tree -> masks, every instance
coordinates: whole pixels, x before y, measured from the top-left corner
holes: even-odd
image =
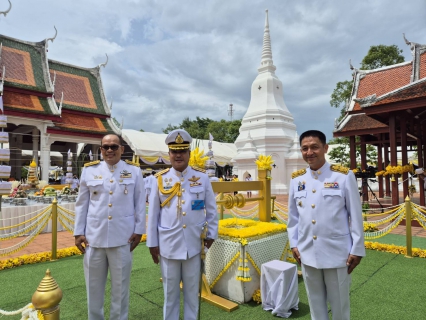
[[[141,132],[145,132],[146,131],[142,129],[138,130]]]
[[[241,120],[227,121],[223,119],[219,121],[217,121],[207,118],[201,118],[197,116],[195,120],[191,120],[188,116],[182,120],[181,124],[177,126],[170,124],[164,129],[162,129],[164,133],[168,133],[176,129],[181,128],[186,130],[190,134],[193,139],[209,139],[209,132],[213,135],[215,141],[231,143],[235,141],[239,134],[239,129],[241,125]]]
[[[349,137],[338,137],[329,141],[328,145],[339,145],[333,148],[327,153],[332,161],[344,166],[349,167],[351,166],[349,152],[350,148],[349,143]],[[368,165],[377,167],[378,159],[377,149],[372,145],[366,144],[366,159]],[[361,167],[360,158],[361,150],[361,146],[358,144],[356,147],[356,155],[357,163],[354,167]],[[360,137],[356,137],[356,142],[360,141]]]
[[[380,68],[384,66],[394,65],[395,64],[404,62],[404,57],[400,54],[404,51],[401,49],[399,49],[397,45],[392,45],[388,46],[384,45],[379,45],[375,46],[371,46],[367,54],[364,58],[361,63],[361,70],[370,70]]]
[[[346,81],[338,82],[331,96],[330,105],[333,107],[337,108],[341,108],[341,113],[340,120],[344,116],[346,109],[345,107],[342,107],[342,104],[346,105],[350,100],[352,91],[353,84],[353,80],[351,81]]]

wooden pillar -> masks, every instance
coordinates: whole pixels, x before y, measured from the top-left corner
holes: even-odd
[[[382,143],[380,143],[377,145],[378,163],[378,171],[380,171],[384,170],[383,165],[383,160],[382,151],[383,153]],[[377,181],[378,179],[379,191],[379,198],[383,198],[384,196],[383,180],[383,176],[378,176]],[[382,134],[379,134],[379,140],[383,140]]]
[[[367,169],[366,149],[366,145],[365,142],[366,140],[364,135],[362,135],[361,137],[360,135],[361,147],[361,171],[363,171]],[[368,203],[368,193],[367,182],[368,184],[367,178],[363,178],[362,181],[362,187],[363,197],[362,202],[367,201]]]
[[[405,116],[400,117],[401,140],[401,154],[402,164],[403,166],[408,164],[407,143],[407,125]],[[409,193],[408,189],[409,183],[408,178],[408,174],[406,171],[402,176],[403,193],[404,199],[408,196],[410,196]]]
[[[349,137],[350,145],[350,169],[354,169],[357,168],[356,157],[356,146],[355,142],[356,138],[355,136],[351,136]]]
[[[384,169],[390,164],[389,157],[389,146],[388,144],[384,144]],[[385,175],[385,195],[388,197],[390,197],[391,193],[390,192],[390,178],[388,174],[386,177]]]
[[[396,118],[395,114],[390,114],[389,119],[389,127],[390,149],[390,165],[393,166],[397,166],[397,148],[396,125]],[[391,185],[392,197],[392,205],[398,205],[399,203],[398,179],[398,178],[395,174]]]
[[[422,126],[422,122],[418,121],[418,128],[417,132],[418,136],[417,143],[418,166],[422,168],[424,168],[424,143],[426,135]],[[425,206],[424,180],[419,179],[419,194],[420,204],[421,206]]]

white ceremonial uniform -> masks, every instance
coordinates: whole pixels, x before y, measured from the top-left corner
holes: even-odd
[[[104,319],[103,310],[105,285],[109,268],[111,276],[111,298],[110,319],[128,319],[129,287],[132,259],[132,255],[128,241],[132,234],[142,234],[146,233],[145,191],[141,172],[139,168],[120,160],[113,168],[103,161],[97,164],[84,168],[81,176],[79,193],[75,208],[76,213],[74,235],[84,235],[89,244],[84,257],[84,267],[88,299],[89,319]]]
[[[364,236],[361,204],[356,180],[351,170],[337,166],[331,166],[326,162],[319,170],[314,171],[309,168],[299,171],[294,174],[290,184],[288,233],[291,248],[298,247],[302,264],[302,269],[311,309],[311,318],[318,320],[328,319],[327,308],[327,301],[330,302],[334,319],[344,320],[350,318],[349,307],[349,291],[351,279],[347,272],[346,262],[350,254],[358,256],[365,256]]]
[[[208,175],[191,167],[187,167],[182,173],[172,168],[166,172],[157,173],[158,178],[153,181],[151,193],[149,200],[147,243],[148,247],[159,247],[161,258],[160,262],[162,273],[165,299],[164,306],[164,319],[171,320],[179,320],[180,296],[179,283],[183,280],[184,306],[184,320],[196,319],[198,310],[198,297],[200,274],[201,233],[206,221],[208,230],[207,239],[216,239],[218,232],[218,221],[215,198]],[[161,203],[165,203],[171,194],[163,193],[172,191],[176,183],[181,183],[181,196],[178,190],[175,195],[171,197],[168,203],[161,207]],[[158,179],[162,184],[162,188],[158,186]]]

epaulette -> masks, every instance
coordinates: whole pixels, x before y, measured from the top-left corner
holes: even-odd
[[[198,167],[192,166],[191,168],[197,171],[201,172],[206,173],[206,170]]]
[[[170,168],[166,168],[168,169],[165,169],[155,174],[154,176],[157,177],[166,173],[170,170]]]
[[[139,168],[139,163],[136,163],[126,159],[125,161],[127,164],[135,166]]]
[[[301,169],[299,170],[298,170],[292,173],[292,179],[296,178],[296,177],[304,175],[307,172],[306,169]]]
[[[338,165],[331,165],[330,168],[332,171],[339,172],[343,174],[346,174],[347,175],[350,170],[349,168]]]
[[[99,160],[95,160],[97,161],[94,161],[87,163],[84,164],[84,167],[87,167],[99,164],[101,161]]]

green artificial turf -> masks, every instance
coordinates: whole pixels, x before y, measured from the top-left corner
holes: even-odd
[[[426,281],[426,259],[418,258],[407,259],[402,255],[367,250],[367,256],[355,270],[352,277],[351,298],[351,319],[374,320],[405,319],[410,320],[425,319],[426,310],[424,285]],[[23,266],[12,269],[0,271],[1,292],[0,297],[0,309],[11,311],[21,308],[31,301],[31,297],[48,267],[63,292],[63,298],[61,304],[61,319],[87,319],[85,286],[81,256],[74,256],[56,261]],[[160,281],[160,268],[152,262],[149,252],[145,244],[141,244],[135,251],[131,282],[130,311],[129,319],[162,319],[163,290]],[[269,312],[263,311],[261,306],[253,302],[242,305],[236,311],[229,313],[203,302],[201,309],[201,319],[245,319],[277,319]],[[310,319],[308,303],[303,281],[299,277],[299,310],[293,312],[290,319]],[[108,284],[105,310],[107,315],[109,311],[109,298],[110,288]],[[9,316],[4,319],[20,319],[20,316]]]

